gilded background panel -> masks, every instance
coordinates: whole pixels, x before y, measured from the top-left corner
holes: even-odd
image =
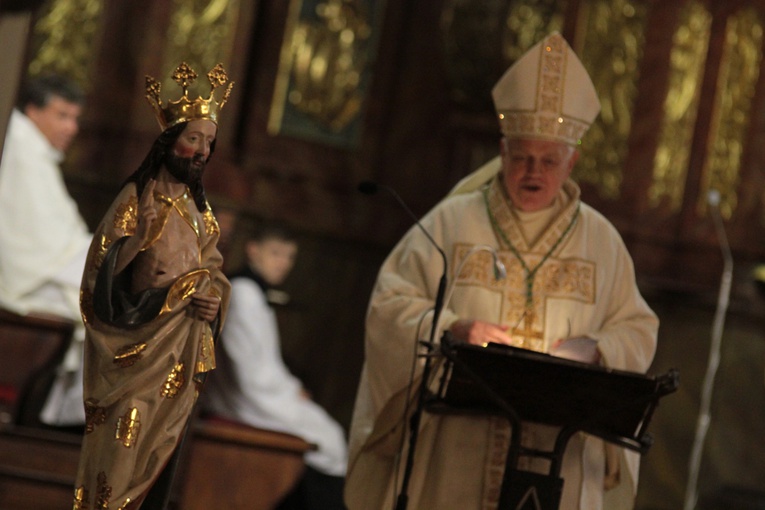
[[[103,7],[103,0],[51,0],[41,7],[33,31],[33,39],[31,49],[32,59],[29,65],[29,74],[34,75],[47,72],[53,72],[68,76],[87,89],[92,57],[92,50],[98,35],[100,20]]]
[[[746,131],[749,126],[755,87],[759,78],[762,59],[763,22],[758,8],[750,7],[738,11],[727,20],[723,54],[717,80],[712,121],[708,135],[707,156],[702,176],[701,192],[697,203],[700,214],[706,210],[708,190],[715,189],[720,193],[720,210],[723,217],[730,218],[736,210],[738,199],[737,195]]]
[[[631,0],[592,0],[582,4],[583,33],[582,50],[577,50],[592,79],[601,102],[601,113],[582,141],[582,154],[575,170],[575,178],[593,184],[604,198],[614,199],[619,197],[623,166],[633,119],[633,108],[636,95],[639,72],[645,44],[644,35],[647,13],[644,3]]]
[[[232,45],[240,9],[240,0],[173,0],[173,11],[168,29],[162,69],[163,90],[175,90],[176,88],[169,75],[181,61],[185,61],[202,76],[219,63],[223,63],[225,67],[229,66],[232,58]]]
[[[528,49],[553,30],[561,31],[566,2],[551,0],[525,0],[510,2],[503,0],[489,0],[478,2],[471,0],[446,0],[442,9],[440,22],[447,74],[452,98],[462,106],[475,110],[492,109],[490,91],[503,72]]]
[[[359,141],[364,104],[371,79],[379,27],[385,2],[381,0],[291,0],[268,125],[269,134],[285,134],[342,147],[354,147]]]
[[[705,67],[710,38],[711,16],[705,5],[697,1],[690,1],[683,10],[679,25],[674,32],[670,57],[670,69],[668,93],[664,101],[664,118],[661,124],[657,150],[655,155],[652,182],[648,194],[649,202],[652,207],[660,207],[670,213],[678,212],[682,204],[685,191],[685,185],[691,146],[701,92],[701,83]]]

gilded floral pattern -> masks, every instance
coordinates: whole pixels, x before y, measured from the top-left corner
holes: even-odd
[[[142,358],[144,352],[148,345],[144,342],[137,343],[125,346],[119,349],[115,354],[113,362],[121,368],[126,368],[132,366]]]
[[[712,16],[704,3],[694,0],[686,5],[681,13],[679,24],[673,36],[670,58],[669,84],[667,94],[664,100],[664,118],[659,129],[658,145],[655,153],[652,183],[647,195],[650,205],[674,213],[680,211],[685,193],[685,185],[692,142],[701,95],[701,87],[711,35]]]
[[[696,206],[700,215],[706,212],[708,194],[712,189],[720,193],[719,209],[723,217],[729,219],[733,216],[739,204],[738,190],[741,179],[740,174],[747,131],[750,127],[752,103],[759,78],[762,60],[763,20],[759,10],[752,7],[740,10],[728,18],[726,26],[726,38],[718,74],[713,113],[708,137],[707,154],[701,177],[702,183]]]
[[[644,53],[646,25],[648,18],[645,2],[634,0],[590,0],[582,11],[582,32],[583,36],[581,57],[596,89],[601,103],[601,113],[583,138],[582,153],[575,170],[576,179],[594,184],[602,197],[613,199],[619,197],[623,178],[622,174],[634,117],[634,107],[638,92],[637,85]]]
[[[90,433],[94,431],[97,426],[101,425],[105,422],[107,414],[105,408],[98,405],[98,400],[94,399],[88,399],[84,402],[86,418],[85,434]]]
[[[96,510],[108,510],[112,493],[112,487],[108,483],[106,473],[102,471],[97,476],[98,485],[97,490],[97,495],[94,508]]]
[[[466,261],[457,280],[457,285],[477,285],[485,288],[496,289],[505,293],[505,301],[509,304],[504,311],[503,323],[511,327],[511,334],[517,346],[538,351],[545,351],[544,338],[545,312],[548,298],[567,299],[593,304],[595,300],[595,267],[591,262],[550,257],[544,263],[537,273],[533,285],[531,306],[527,306],[526,287],[523,275],[524,269],[512,251],[499,251],[498,256],[507,269],[507,278],[500,281],[495,280],[489,253],[476,253]],[[529,267],[535,267],[543,257],[537,254],[521,253]],[[461,245],[456,248],[456,259],[458,262],[471,247],[466,245]]]
[[[122,232],[126,235],[134,235],[137,227],[138,211],[138,200],[136,196],[131,196],[128,201],[118,206],[115,211],[113,227],[118,231]]]
[[[203,213],[203,217],[205,226],[205,231],[208,236],[216,235],[220,235],[220,230],[219,225],[208,203],[208,209]]]
[[[241,0],[172,0],[170,9],[172,13],[165,40],[165,47],[160,49],[165,58],[162,68],[170,68],[181,61],[186,61],[198,69],[214,69],[206,75],[211,82],[216,79],[216,85],[221,80],[222,74],[215,64],[230,61],[241,4]],[[192,71],[195,79],[197,73]]]
[[[87,490],[83,486],[79,486],[74,490],[73,510],[87,510],[88,506],[89,495]]]
[[[131,448],[136,444],[141,425],[139,412],[137,408],[133,407],[128,410],[124,415],[119,418],[116,427],[115,439],[119,441],[127,448]]]
[[[36,75],[45,72],[53,72],[70,76],[86,88],[90,82],[93,49],[100,32],[104,0],[50,0],[45,2],[36,14],[32,40],[31,62],[29,66],[29,74]]]
[[[160,391],[160,395],[164,398],[174,398],[178,393],[185,383],[185,365],[182,363],[177,363],[167,377]]]

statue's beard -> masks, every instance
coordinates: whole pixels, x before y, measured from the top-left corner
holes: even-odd
[[[165,157],[164,163],[166,168],[171,175],[178,180],[193,189],[201,183],[201,179],[206,165],[206,161],[204,157],[200,155],[196,155],[190,158],[181,157],[169,152]]]

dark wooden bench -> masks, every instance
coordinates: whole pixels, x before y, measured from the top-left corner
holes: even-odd
[[[213,508],[260,510],[270,510],[293,488],[301,476],[304,469],[303,454],[316,447],[296,436],[217,420],[199,420],[186,453],[187,461],[177,481],[180,485],[179,510],[207,510]]]
[[[219,422],[198,421],[193,430],[176,481],[173,508],[185,510],[208,510],[212,508],[259,510],[270,510],[297,482],[304,468],[303,454],[312,448],[310,444],[295,436],[272,431]],[[0,510],[64,510],[71,507],[82,438],[76,434],[18,426],[0,427]]]
[[[76,473],[80,453],[81,437],[75,434],[56,432],[50,430],[13,426],[0,429],[0,507],[4,510],[63,510],[71,507]]]
[[[30,315],[22,316],[0,308],[0,426],[12,424],[34,425],[39,424],[38,416],[55,375],[56,368],[62,360],[70,344],[74,327],[72,322],[58,317],[42,315]]]

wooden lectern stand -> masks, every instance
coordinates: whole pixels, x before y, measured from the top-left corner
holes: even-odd
[[[617,370],[566,360],[541,353],[492,343],[486,347],[454,342],[447,331],[441,341],[441,350],[447,361],[437,392],[426,406],[427,412],[443,414],[488,414],[506,417],[513,428],[499,506],[500,510],[534,509],[558,510],[563,483],[560,474],[563,455],[569,440],[576,432],[582,431],[607,441],[643,454],[651,447],[652,439],[646,430],[660,398],[677,390],[679,379],[678,371],[674,370],[657,377]],[[521,422],[532,422],[561,427],[552,451],[528,450],[521,445]],[[517,470],[517,463],[520,456],[544,457],[550,461],[550,469],[547,475]]]

